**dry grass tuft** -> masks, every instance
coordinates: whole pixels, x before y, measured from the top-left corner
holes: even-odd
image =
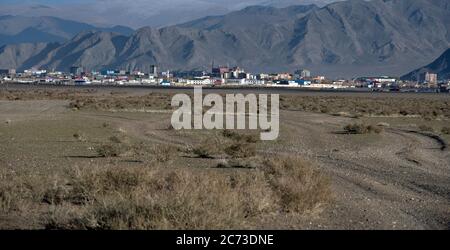
[[[202,144],[197,146],[192,149],[192,153],[194,153],[197,157],[202,158],[214,158],[214,153],[208,145],[209,144]]]
[[[280,204],[282,209],[287,212],[302,213],[313,210],[328,202],[331,196],[331,192],[329,184],[329,179],[325,176],[311,163],[299,157],[275,157],[265,161],[263,169],[267,178],[273,189],[280,199]]]
[[[223,130],[222,132],[222,136],[229,139],[239,142],[251,143],[255,143],[259,142],[259,140],[258,135],[254,134],[246,134],[240,133],[230,130]]]
[[[166,128],[166,130],[171,131],[175,130],[174,129],[173,125],[171,124],[169,124]]]
[[[109,137],[109,141],[113,142],[114,143],[125,143],[126,138],[117,136],[118,135],[114,135],[114,136]]]
[[[115,144],[110,143],[106,144],[103,144],[96,147],[95,146],[96,153],[97,151],[98,156],[103,157],[118,157],[122,155],[128,151],[126,150],[125,150],[124,146],[120,144]]]
[[[420,131],[427,132],[435,132],[434,128],[430,126],[426,125],[420,125],[419,128]]]
[[[256,155],[256,147],[254,144],[238,142],[232,144],[224,149],[225,153],[233,158],[245,158],[252,157]]]
[[[379,134],[383,132],[384,131],[384,127],[376,125],[377,126],[372,125],[368,125],[363,123],[355,123],[353,124],[349,124],[344,127],[344,129],[347,133],[352,134],[367,134],[374,133]]]
[[[38,175],[31,172],[0,173],[0,209],[4,215],[22,216],[36,221],[48,229],[177,229],[232,229],[257,228],[262,218],[266,218],[280,212],[303,213],[314,210],[329,200],[328,180],[309,163],[299,158],[274,157],[269,160],[260,162],[246,169],[203,169],[152,167],[145,166],[131,167],[112,165],[103,166],[75,167],[65,170],[57,175]],[[234,160],[228,164],[235,166],[250,166],[250,162],[239,163]]]
[[[168,163],[172,161],[177,155],[179,150],[177,147],[169,145],[157,145],[159,146],[155,146],[152,150],[152,153],[156,161],[162,163]]]
[[[84,182],[78,190],[82,190],[81,196],[86,194],[83,190],[87,190],[92,198],[85,209],[79,214],[72,215],[64,214],[54,214],[48,219],[47,228],[60,229],[218,229],[242,228],[250,226],[259,215],[272,209],[273,202],[270,188],[265,181],[263,174],[258,171],[249,172],[244,174],[234,174],[227,176],[214,171],[196,172],[181,169],[176,171],[156,170],[149,169],[145,171],[133,169],[116,169],[105,171],[96,171],[94,175],[83,178]]]
[[[85,142],[87,141],[87,137],[84,133],[80,132],[77,132],[73,134],[73,136],[77,141],[81,142]]]
[[[253,161],[253,159],[248,160],[238,159],[223,159],[217,164],[216,168],[220,168],[243,169],[254,169],[258,167],[258,164]]]
[[[247,158],[252,157],[256,155],[256,145],[259,141],[256,135],[250,134],[239,133],[229,130],[223,130],[220,135],[216,135],[209,138],[194,146],[190,151],[198,157],[201,158],[210,158],[210,159],[229,156],[233,158]]]
[[[108,142],[102,143],[101,145],[94,147],[94,148],[97,153],[99,157],[117,157],[124,156],[132,154],[137,154],[138,148],[139,150],[139,145],[134,145],[129,137],[122,133],[108,137]]]
[[[217,136],[213,136],[211,137],[203,140],[198,144],[194,145],[192,148],[188,149],[189,152],[200,158],[208,159],[212,159],[220,156],[224,154],[224,147],[228,144],[221,137]]]

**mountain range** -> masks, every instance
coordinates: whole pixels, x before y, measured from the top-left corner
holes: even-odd
[[[178,70],[209,69],[213,61],[217,65],[238,65],[252,72],[271,71],[290,71],[300,68],[309,68],[316,74],[324,74],[331,77],[351,77],[365,75],[391,75],[398,76],[424,65],[436,58],[450,47],[450,0],[350,0],[330,4],[323,7],[308,5],[279,8],[263,6],[254,6],[224,15],[207,17],[181,24],[158,29],[149,27],[141,28],[129,36],[111,32],[97,31],[81,32],[70,40],[58,43],[12,44],[0,47],[0,68],[16,68],[20,70],[32,67],[37,67],[67,71],[73,65],[81,66],[93,70],[113,68],[148,71],[151,64],[156,64],[165,69]]]
[[[72,38],[81,32],[91,30],[109,32],[116,32],[125,35],[131,35],[134,31],[133,29],[123,26],[116,26],[109,28],[101,28],[93,26],[89,24],[66,20],[54,17],[29,17],[5,15],[7,16],[0,16],[0,46],[9,44],[53,42],[64,42]]]
[[[416,81],[419,80],[420,75],[427,72],[434,73],[438,74],[438,79],[450,79],[450,49],[449,49],[444,52],[444,53],[431,63],[425,66],[415,70],[403,76],[402,79],[407,80],[412,80]]]
[[[157,28],[183,23],[210,15],[223,15],[233,11],[239,10],[249,6],[257,5],[277,7],[285,7],[295,5],[315,4],[321,7],[334,1],[340,0],[163,0],[135,0],[131,1],[115,0],[102,1],[100,0],[35,0],[21,1],[13,0],[0,0],[0,15],[37,16],[53,16],[66,19],[93,24],[100,27],[106,26],[125,25],[137,29],[145,26],[149,26]]]

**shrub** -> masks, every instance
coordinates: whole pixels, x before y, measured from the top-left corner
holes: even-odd
[[[379,134],[383,132],[384,130],[385,129],[381,126],[368,125],[367,130],[368,128],[369,133],[374,133]]]
[[[68,189],[62,185],[58,185],[58,183],[54,183],[51,187],[46,190],[43,196],[43,202],[54,205],[61,204],[65,199],[65,198],[68,194]]]
[[[244,137],[244,141],[248,143],[255,143],[259,142],[259,138],[258,136],[254,134],[249,134],[251,135],[245,135]]]
[[[223,137],[231,139],[235,141],[242,142],[253,143],[257,143],[259,140],[258,136],[255,134],[243,134],[229,130],[224,130],[223,129],[222,134]]]
[[[117,136],[112,136],[108,139],[112,142],[115,143],[123,143],[125,139],[123,138],[121,138]]]
[[[267,179],[280,199],[280,204],[283,210],[290,212],[301,213],[312,210],[319,206],[326,203],[330,199],[331,195],[329,179],[325,176],[311,163],[299,157],[295,156],[296,157],[274,157],[265,161],[263,168]]]
[[[261,223],[261,218],[271,219],[281,211],[302,213],[310,211],[327,202],[327,187],[323,175],[301,159],[288,160],[283,157],[274,157],[265,161],[254,159],[252,161],[230,160],[229,165],[238,167],[254,165],[249,169],[230,170],[179,168],[175,170],[159,167],[105,165],[101,166],[93,165],[71,168],[60,177],[37,175],[32,172],[16,172],[12,173],[0,172],[0,210],[7,216],[20,215],[50,229],[192,229],[247,229],[266,226],[265,222]]]
[[[178,148],[175,147],[170,145],[157,145],[159,146],[155,146],[152,151],[153,155],[154,156],[156,161],[163,163],[170,162],[176,155],[178,151]]]
[[[69,184],[71,187],[67,195],[64,199],[69,202],[80,205],[85,205],[93,202],[100,196],[113,192],[123,192],[127,193],[132,191],[144,182],[145,176],[145,172],[141,169],[130,169],[118,167],[110,169],[104,169],[96,168],[90,169],[84,168],[79,171],[70,172],[70,180]]]
[[[197,156],[200,158],[213,158],[213,154],[208,146],[209,145],[202,144],[192,149],[192,152]]]
[[[73,134],[73,137],[78,141],[82,142],[86,142],[87,141],[86,137],[87,138],[84,133],[80,132],[76,132],[78,133]]]
[[[123,151],[120,146],[121,145],[107,144],[103,144],[95,148],[97,153],[100,157],[119,157],[123,152]]]
[[[448,135],[450,134],[450,127],[443,127],[441,130],[442,133]]]
[[[225,153],[230,156],[234,158],[245,158],[252,157],[256,155],[256,149],[255,145],[247,143],[237,142],[225,148]]]
[[[353,124],[349,124],[344,127],[344,129],[347,133],[354,134],[365,134],[374,133],[378,134],[384,131],[383,127],[382,126],[366,125],[368,124],[359,123],[355,123]]]
[[[232,160],[223,159],[218,163],[216,167],[219,168],[234,168],[249,169],[253,169],[257,167],[257,163],[256,165],[255,162],[238,159],[230,159]]]
[[[349,124],[344,127],[344,130],[349,133],[356,134],[364,134],[368,132],[367,127],[363,124],[358,124],[354,123],[356,124]]]
[[[103,192],[93,192],[94,198],[90,204],[80,214],[72,214],[69,220],[65,214],[59,217],[53,215],[47,224],[47,228],[68,229],[193,229],[227,229],[248,227],[263,213],[272,211],[275,203],[270,186],[266,182],[263,173],[257,170],[241,174],[224,175],[214,171],[198,172],[194,173],[187,170],[167,171],[158,169],[154,170],[138,171],[134,169],[122,169],[116,173],[116,169],[109,172],[101,171],[97,173],[94,179],[90,178],[94,183],[87,182],[88,186],[95,186],[97,190],[103,190]],[[108,186],[112,189],[106,189],[103,180],[111,180],[111,172],[115,176]],[[133,176],[124,178],[120,176]]]
[[[3,184],[0,188],[0,210],[4,213],[6,213],[12,210],[16,209],[16,207],[17,197],[14,196],[15,192],[14,188],[9,185],[7,185]]]
[[[78,110],[84,107],[85,105],[86,104],[82,101],[77,99],[78,100],[73,101],[69,103],[69,106],[71,109]]]
[[[419,128],[420,131],[427,132],[433,132],[435,131],[433,127],[426,125],[420,125]]]
[[[201,158],[214,158],[214,155],[215,156],[223,154],[223,150],[227,143],[222,139],[220,137],[214,136],[214,137],[203,140],[201,143],[193,147],[190,151],[198,157]]]
[[[240,134],[237,133],[231,130],[224,130],[223,129],[222,134],[225,138],[228,138],[238,140],[240,139]]]

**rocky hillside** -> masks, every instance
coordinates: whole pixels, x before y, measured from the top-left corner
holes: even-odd
[[[411,72],[402,77],[402,79],[409,80],[415,80],[413,81],[419,80],[420,73],[421,74],[427,72],[437,73],[439,79],[450,79],[450,49],[447,49],[441,56],[431,63],[426,66],[422,67]]]
[[[446,0],[373,0],[368,2],[360,0],[332,3],[322,8],[312,5],[281,8],[254,6],[222,16],[204,18],[183,24],[159,29],[149,28],[142,28],[128,37],[112,33],[98,32],[82,33],[46,54],[25,53],[34,57],[25,61],[35,62],[36,66],[66,70],[73,64],[80,65],[90,69],[113,68],[147,70],[150,64],[158,64],[164,69],[208,69],[213,60],[218,64],[239,65],[251,71],[286,71],[304,67],[311,69],[313,73],[347,77],[378,74],[399,76],[431,61],[450,47],[450,2]],[[4,47],[0,52],[0,67],[7,67],[7,54]],[[28,65],[18,65],[18,68],[28,67]],[[19,44],[15,50],[20,50]]]

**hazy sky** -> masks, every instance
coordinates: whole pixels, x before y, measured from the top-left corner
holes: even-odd
[[[0,15],[49,16],[55,16],[63,18],[86,22],[98,25],[126,25],[134,28],[138,28],[144,26],[154,26],[156,27],[179,23],[198,18],[210,15],[217,15],[224,14],[230,11],[238,10],[251,5],[264,5],[282,7],[298,4],[307,4],[314,3],[319,5],[323,5],[337,0],[131,0],[127,1],[121,0],[26,0],[22,1],[16,0],[0,0]]]

